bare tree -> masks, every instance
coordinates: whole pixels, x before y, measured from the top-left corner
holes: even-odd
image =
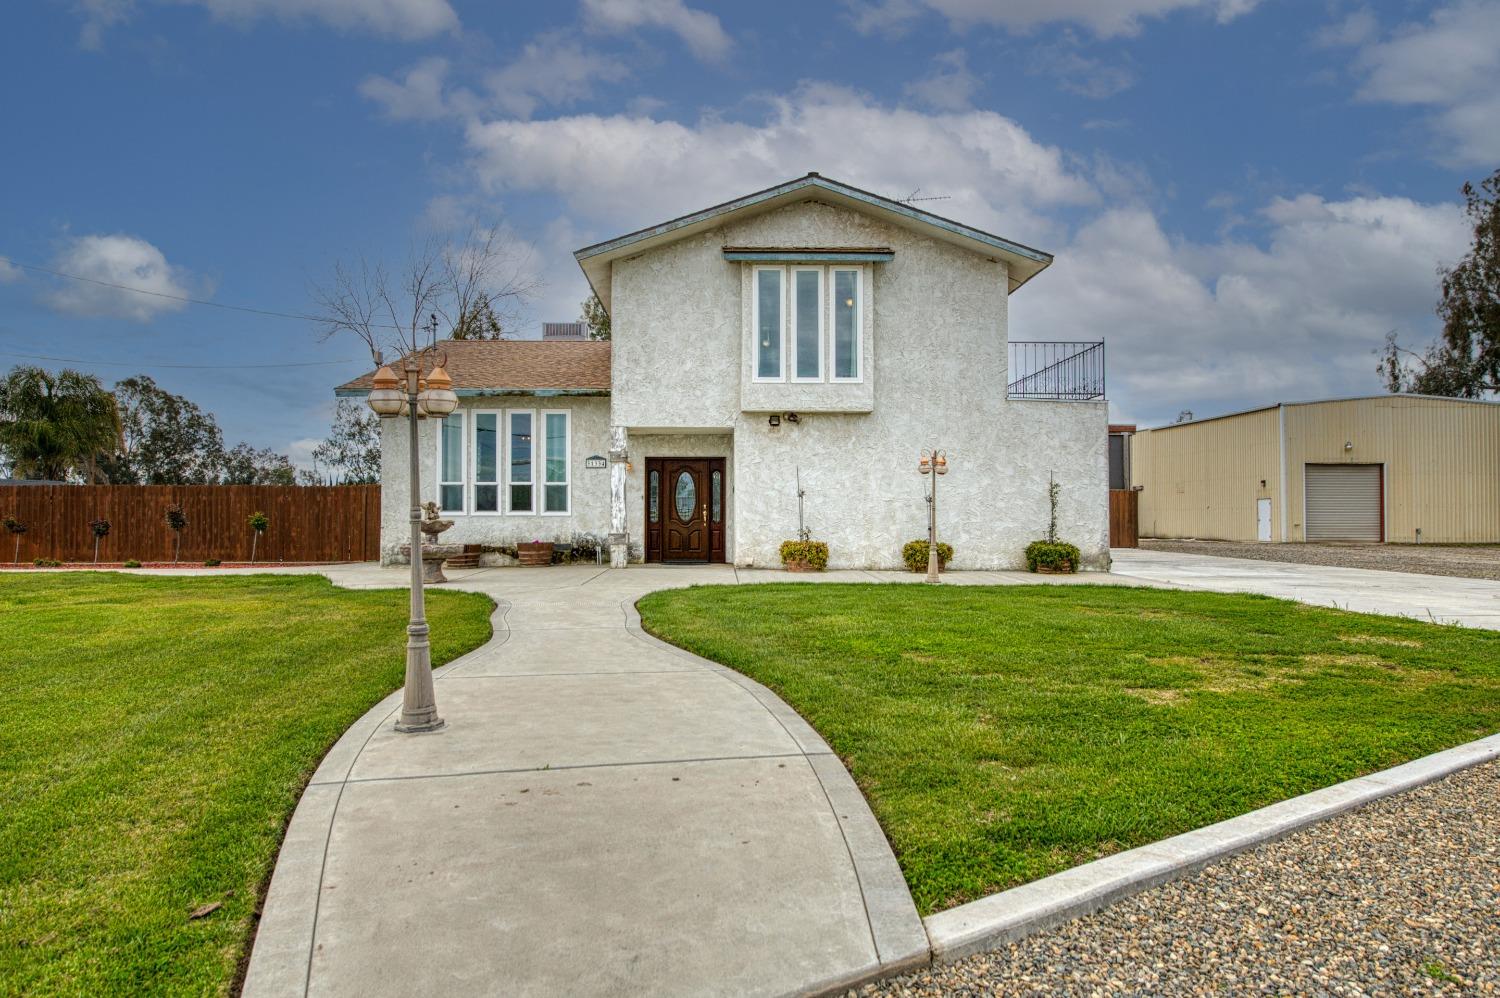
[[[389,353],[399,358],[429,345],[438,328],[457,329],[482,301],[504,318],[514,319],[541,285],[527,271],[528,254],[520,253],[501,228],[472,224],[457,237],[433,236],[413,248],[398,275],[362,257],[354,264],[336,263],[332,283],[312,288],[325,339],[340,333],[352,333],[364,342],[378,364]]]

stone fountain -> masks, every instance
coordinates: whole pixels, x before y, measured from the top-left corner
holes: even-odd
[[[462,553],[463,545],[438,543],[436,538],[454,525],[454,521],[440,519],[437,503],[429,501],[423,504],[424,515],[419,527],[423,537],[421,552],[423,563],[423,583],[441,583],[449,581],[443,572],[443,563],[450,556]],[[402,554],[411,558],[410,545],[402,545]]]

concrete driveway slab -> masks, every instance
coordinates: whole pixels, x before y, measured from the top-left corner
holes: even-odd
[[[1114,574],[1150,584],[1231,592],[1251,592],[1359,612],[1403,616],[1428,621],[1500,630],[1500,582],[1364,569],[1252,560],[1132,549],[1113,550]]]

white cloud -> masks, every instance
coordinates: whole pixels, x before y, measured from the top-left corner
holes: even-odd
[[[1431,123],[1442,144],[1436,158],[1467,165],[1492,165],[1500,156],[1500,96],[1494,84],[1500,77],[1500,5],[1486,0],[1465,0],[1435,10],[1427,23],[1401,25],[1384,40],[1364,43],[1356,54],[1355,67],[1363,78],[1357,97],[1366,101],[1431,107],[1435,113]]]
[[[415,40],[455,31],[460,27],[458,17],[448,0],[158,0],[165,3],[201,7],[218,19],[244,25],[267,16],[290,22],[313,20],[341,30],[359,31],[406,40]],[[75,0],[74,9],[83,19],[79,45],[88,48],[99,48],[106,29],[129,19],[136,9],[135,0]]]
[[[361,95],[381,105],[387,117],[393,120],[431,120],[445,117],[452,113],[452,106],[444,89],[449,66],[447,59],[433,57],[421,61],[408,69],[398,81],[375,74],[367,77],[358,85]]]
[[[1106,339],[1115,416],[1160,423],[1184,407],[1203,415],[1282,400],[1380,391],[1373,354],[1388,330],[1397,329],[1407,340],[1419,340],[1434,329],[1433,308],[1438,293],[1436,267],[1454,262],[1464,251],[1468,235],[1459,206],[1380,197],[1332,201],[1305,195],[1271,202],[1259,215],[1268,230],[1264,245],[1229,240],[1205,245],[1170,239],[1150,212],[1140,207],[1111,208],[1081,229],[1059,253],[1053,268],[1033,282],[1012,304],[1012,336],[1042,339]]]
[[[647,27],[661,28],[676,34],[701,61],[716,61],[722,59],[732,46],[732,42],[716,15],[688,7],[682,0],[582,0],[584,26],[592,33],[607,34]]]
[[[904,91],[908,97],[932,108],[953,111],[967,109],[980,85],[980,80],[968,69],[966,53],[960,48],[935,56],[932,74],[907,84]]]
[[[15,266],[6,260],[0,258],[0,285],[7,284],[16,283],[22,280],[24,276],[22,269]]]
[[[59,280],[57,287],[47,295],[47,302],[57,310],[79,316],[123,318],[145,323],[158,314],[184,309],[185,303],[166,296],[184,297],[191,294],[187,273],[167,262],[163,253],[149,242],[129,235],[87,235],[74,238],[54,260],[54,269],[83,278],[88,281]],[[148,294],[107,287],[105,283],[140,289]]]
[[[562,33],[545,34],[526,44],[517,60],[487,77],[487,86],[496,106],[513,114],[529,117],[541,104],[564,105],[592,97],[595,82],[618,82],[629,75],[629,68],[620,60],[604,56]]]
[[[732,122],[709,116],[691,124],[640,116],[579,115],[531,121],[501,120],[470,123],[466,134],[476,175],[487,191],[546,191],[564,200],[578,217],[611,229],[655,222],[812,171],[897,197],[917,188],[949,198],[943,212],[1021,240],[1043,240],[1058,230],[1038,209],[1093,202],[1098,194],[1088,180],[1074,171],[1058,148],[1037,143],[1018,123],[988,110],[930,114],[884,106],[852,90],[815,84],[767,101],[770,108],[761,121]]]
[[[1070,23],[1082,25],[1101,37],[1133,35],[1139,32],[1143,19],[1161,17],[1180,10],[1198,10],[1208,13],[1222,24],[1251,11],[1260,0],[1002,0],[920,0],[928,7],[946,17],[956,29],[978,24],[996,25],[1014,31],[1024,31],[1049,23]],[[857,28],[863,31],[900,32],[919,14],[915,0],[846,0]]]
[[[1113,96],[1133,86],[1136,81],[1135,73],[1126,66],[1112,64],[1084,55],[1073,48],[1060,45],[1049,45],[1032,48],[1027,71],[1034,75],[1050,78],[1061,89],[1088,98],[1101,99]]]

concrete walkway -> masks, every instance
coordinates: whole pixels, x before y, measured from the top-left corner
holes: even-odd
[[[1229,592],[1257,593],[1359,612],[1410,617],[1430,622],[1451,623],[1480,628],[1500,629],[1500,581],[1244,559],[1119,548],[1113,552],[1113,574],[1117,581]]]
[[[557,568],[456,573],[453,587],[483,592],[498,600],[493,641],[439,671],[435,690],[447,728],[430,735],[400,736],[390,725],[400,694],[387,699],[348,731],[318,768],[290,823],[255,943],[244,991],[246,996],[445,994],[569,995],[780,994],[827,990],[927,959],[927,939],[890,848],[852,779],[819,736],[773,694],[746,678],[654,640],[640,631],[633,601],[644,592],[692,583],[737,581],[733,568]],[[327,571],[339,585],[400,585],[401,573],[353,565]]]

